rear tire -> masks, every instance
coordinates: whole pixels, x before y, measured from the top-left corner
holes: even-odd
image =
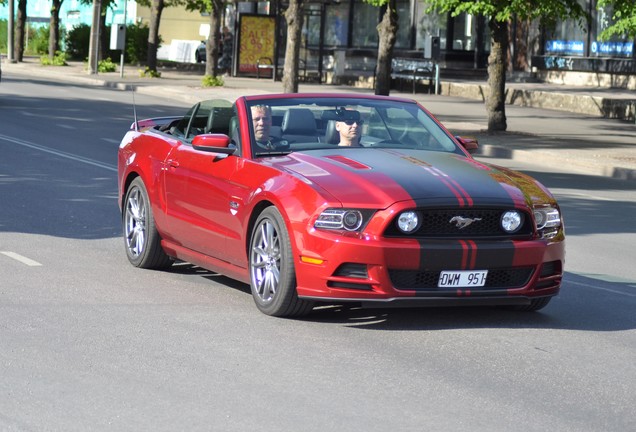
[[[308,301],[298,298],[296,288],[296,279],[290,239],[280,212],[274,207],[268,207],[258,217],[252,231],[249,249],[249,263],[251,291],[257,308],[266,315],[282,317],[298,317],[308,314],[313,308],[313,302]]]
[[[124,201],[123,222],[123,233],[127,257],[133,266],[146,269],[160,269],[169,267],[172,263],[172,259],[167,255],[161,246],[161,238],[156,228],[151,206],[146,188],[141,178],[137,177],[130,185]]]

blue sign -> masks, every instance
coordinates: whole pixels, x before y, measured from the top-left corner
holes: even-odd
[[[603,55],[616,55],[631,56],[633,52],[634,46],[634,42],[606,42],[596,41],[591,44],[591,50],[592,54]]]
[[[584,55],[584,42],[582,41],[555,40],[550,40],[546,42],[545,49],[546,54],[547,53],[572,54],[577,55]]]

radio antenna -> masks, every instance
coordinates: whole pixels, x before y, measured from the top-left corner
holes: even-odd
[[[132,91],[133,106],[134,122],[134,130],[138,132],[139,131],[137,113],[136,109],[135,94],[135,90],[133,86]]]

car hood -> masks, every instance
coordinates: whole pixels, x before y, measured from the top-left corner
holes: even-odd
[[[415,201],[419,205],[477,206],[486,205],[509,205],[517,207],[554,201],[547,189],[529,176],[500,167],[480,162],[470,157],[458,154],[418,150],[386,149],[367,149],[323,150],[293,153],[286,157],[269,160],[277,168],[318,186],[328,192],[345,206],[385,208],[395,202],[407,200]]]

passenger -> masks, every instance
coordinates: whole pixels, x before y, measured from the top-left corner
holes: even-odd
[[[351,110],[340,110],[339,117],[342,119],[336,120],[335,127],[340,136],[339,146],[361,147],[360,141],[363,121],[359,111]]]
[[[257,146],[261,149],[268,150],[278,150],[289,149],[289,144],[287,141],[277,137],[271,137],[270,135],[272,123],[272,114],[271,107],[266,105],[257,105],[251,107],[252,123]]]

